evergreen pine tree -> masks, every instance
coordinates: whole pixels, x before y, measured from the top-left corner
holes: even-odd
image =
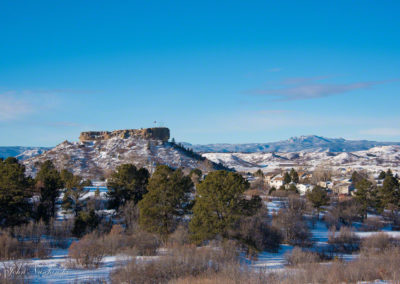
[[[63,198],[62,207],[65,210],[71,210],[77,217],[79,212],[83,209],[84,205],[82,198],[89,191],[84,189],[84,187],[86,182],[79,176],[74,175],[67,170],[62,170],[60,174],[62,180],[64,184],[65,190]]]
[[[31,192],[32,183],[30,179],[25,176],[25,167],[19,163],[17,159],[10,157],[5,160],[0,160],[0,226],[11,226],[18,225],[27,221],[31,214],[31,207],[27,199],[32,196],[32,190]]]
[[[384,179],[386,175],[387,174],[383,171],[381,171],[378,177],[378,179]]]
[[[284,184],[289,184],[292,180],[290,174],[287,172],[285,172],[283,179]]]
[[[286,190],[293,193],[297,193],[295,194],[299,193],[297,188],[295,184],[291,183],[287,189]]]
[[[385,209],[398,210],[400,204],[399,184],[398,180],[394,177],[390,169],[385,173],[385,178],[383,182],[383,185],[379,188],[379,192],[380,202],[382,209]]]
[[[143,196],[147,191],[146,187],[147,187],[148,180],[150,175],[146,168],[142,168],[138,169],[132,164],[124,164],[117,167],[116,171],[112,173],[111,177],[107,183],[107,186],[109,189],[107,194],[110,202],[110,207],[117,209],[128,201],[132,199],[136,205],[143,197]]]
[[[312,203],[312,205],[317,211],[317,216],[319,220],[319,214],[322,206],[324,206],[328,204],[329,202],[329,198],[325,190],[322,188],[318,186],[315,186],[311,192],[307,192],[306,196],[308,200]]]
[[[366,216],[368,207],[374,207],[375,205],[375,197],[373,185],[371,182],[366,179],[363,179],[359,181],[355,184],[356,190],[354,193],[355,197],[354,197],[357,202],[360,206],[360,213],[363,217],[364,219]]]
[[[144,195],[144,198],[138,203],[140,212],[139,223],[144,230],[160,235],[162,239],[166,240],[168,235],[174,230],[179,219],[185,212],[185,206],[187,205],[189,194],[193,187],[193,184],[190,177],[184,175],[181,169],[174,170],[166,165],[159,165],[149,180],[147,189],[148,193]]]
[[[296,171],[292,168],[290,172],[291,181],[295,183],[298,183],[299,181],[299,177],[297,171]]]
[[[258,169],[254,174],[255,177],[264,178],[264,174],[261,169]]]
[[[193,210],[193,216],[189,225],[193,240],[198,243],[206,240],[210,240],[218,235],[227,238],[232,227],[246,212],[250,215],[254,214],[256,209],[260,207],[260,200],[253,200],[251,207],[255,210],[245,210],[250,207],[248,201],[244,201],[243,193],[249,188],[249,183],[240,175],[236,173],[221,170],[209,173],[203,181],[198,185],[195,203]]]
[[[42,218],[46,221],[55,216],[55,212],[56,208],[55,205],[56,201],[60,194],[60,190],[64,187],[60,174],[54,166],[51,161],[45,161],[41,166],[39,171],[35,179],[36,187],[38,189],[40,197],[40,203],[38,207],[38,219]]]

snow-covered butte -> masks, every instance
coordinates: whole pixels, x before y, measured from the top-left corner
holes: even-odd
[[[152,172],[158,163],[175,168],[191,169],[198,168],[204,172],[222,168],[222,167],[206,159],[179,146],[169,142],[156,139],[150,139],[137,136],[130,136],[126,138],[116,137],[100,140],[73,142],[65,141],[42,154],[23,161],[28,175],[35,176],[39,166],[43,162],[50,159],[58,169],[67,169],[74,173],[90,179],[97,179],[106,176],[118,166],[127,163],[131,163],[139,167],[145,167]]]

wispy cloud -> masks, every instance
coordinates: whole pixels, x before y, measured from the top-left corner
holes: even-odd
[[[271,109],[269,110],[261,110],[257,112],[262,115],[279,114],[284,114],[292,111],[280,109]]]
[[[329,78],[325,76],[318,76],[320,77],[300,78],[290,78],[283,84],[289,85],[293,84],[296,86],[285,86],[281,88],[271,89],[262,89],[249,91],[250,94],[273,96],[280,100],[300,100],[318,98],[326,97],[345,93],[361,89],[368,89],[374,86],[391,82],[398,81],[399,79],[377,81],[361,82],[357,82],[344,84],[314,83],[308,83],[311,82]]]
[[[61,90],[41,89],[35,90],[31,89],[15,90],[7,90],[2,89],[4,90],[0,90],[0,121],[4,122],[5,121],[19,120],[29,115],[40,112],[42,110],[47,110],[56,108],[60,104],[59,97],[60,93],[72,93],[72,90]]]
[[[276,68],[271,68],[266,71],[270,72],[279,72],[283,70],[283,68],[275,67]]]
[[[400,128],[372,128],[374,129],[369,129],[360,131],[360,133],[365,135],[382,136],[389,136],[387,137],[394,136],[400,136]]]
[[[330,78],[332,78],[332,76],[313,76],[311,77],[294,77],[286,78],[282,80],[282,83],[286,85],[294,85],[307,83],[315,81],[318,81]]]
[[[78,123],[65,121],[60,121],[56,122],[52,122],[48,124],[48,126],[57,127],[57,128],[60,127],[74,127],[74,128],[78,127],[82,127],[82,125]]]
[[[16,119],[27,114],[32,113],[34,109],[32,105],[28,102],[24,100],[20,99],[16,99],[8,95],[0,95],[0,121],[7,121]]]

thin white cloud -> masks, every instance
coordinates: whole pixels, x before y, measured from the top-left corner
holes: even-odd
[[[33,106],[27,101],[20,99],[16,99],[12,97],[9,95],[0,95],[0,121],[5,121],[14,120],[33,112],[34,110]]]
[[[365,135],[380,136],[385,136],[389,137],[394,136],[400,136],[400,128],[371,128],[373,129],[369,129],[360,131],[360,133]]]
[[[390,80],[375,81],[365,82],[359,82],[343,84],[329,84],[319,83],[305,84],[301,82],[306,82],[307,78],[293,78],[285,84],[297,84],[297,85],[288,87],[284,87],[275,89],[271,89],[257,90],[250,91],[251,94],[273,96],[280,100],[301,100],[308,99],[319,98],[342,94],[356,90],[363,89],[368,89],[374,86],[391,82],[398,81],[398,79]],[[307,80],[320,80],[327,77],[314,77],[314,79],[310,78]]]
[[[269,72],[274,72],[272,73],[276,72],[279,72],[283,70],[282,68],[276,67],[277,68],[273,68],[266,70]]]
[[[270,109],[268,110],[261,110],[257,112],[260,114],[284,114],[292,111],[281,109]]]
[[[69,92],[68,90],[44,90],[46,89],[36,90],[25,89],[21,90],[2,90],[0,93],[0,121],[4,122],[5,121],[19,120],[29,115],[40,112],[42,110],[46,110],[55,109],[60,103],[60,98],[59,94]]]
[[[311,77],[293,77],[287,78],[282,80],[282,83],[286,85],[293,85],[302,84],[310,82],[323,80],[325,79],[332,78],[332,76],[313,76]]]
[[[60,127],[80,127],[83,125],[74,122],[64,121],[59,121],[57,122],[53,122],[48,124],[48,126],[57,127],[57,128]]]

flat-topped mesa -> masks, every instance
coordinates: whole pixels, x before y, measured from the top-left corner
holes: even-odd
[[[170,137],[170,132],[169,128],[163,127],[155,127],[157,128],[133,129],[122,130],[108,131],[95,131],[81,132],[79,139],[81,142],[88,141],[105,140],[110,139],[116,137],[124,139],[131,137],[136,137],[146,139],[153,139],[157,140],[168,141]]]

